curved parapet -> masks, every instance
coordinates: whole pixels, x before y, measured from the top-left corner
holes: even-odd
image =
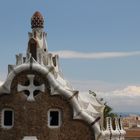
[[[125,140],[126,131],[123,129],[122,118],[119,118],[119,122],[121,137],[120,135],[120,140]]]
[[[106,136],[102,137],[102,140],[110,140],[111,139],[111,135],[110,122],[110,117],[107,117],[105,123],[106,121],[106,129],[104,131],[104,135]]]
[[[110,120],[111,132],[112,136],[111,139],[114,140],[119,140],[120,138],[120,133],[118,123],[118,118],[111,118]],[[114,130],[113,128],[114,126]]]
[[[115,117],[117,118],[113,118],[115,119],[115,126],[116,136],[116,140],[120,140],[121,136],[120,128],[119,123],[119,118]]]
[[[100,121],[100,116],[96,117],[96,116],[94,117],[89,114],[81,107],[77,98],[77,92],[76,92],[73,90],[69,90],[63,86],[56,80],[54,74],[53,76],[52,70],[54,69],[53,66],[45,66],[41,65],[37,62],[31,57],[27,62],[17,66],[13,68],[9,74],[6,81],[0,88],[0,94],[10,94],[11,90],[11,85],[13,80],[16,75],[23,71],[31,70],[36,71],[40,73],[48,80],[50,84],[52,89],[53,89],[53,92],[57,92],[57,94],[63,95],[70,103],[73,109],[73,119],[77,119],[78,118],[83,120],[89,124],[93,129],[96,135],[95,134],[96,139],[100,137],[102,135],[104,135],[100,128],[99,119]],[[53,96],[53,93],[50,94]]]
[[[122,119],[118,118],[114,118],[114,119],[113,121],[111,117],[107,117],[106,120],[106,128],[104,132],[104,136],[105,134],[104,138],[103,136],[101,140],[125,140],[125,135],[126,133],[122,127],[122,124],[120,120]],[[113,124],[115,128],[114,130],[113,128]]]

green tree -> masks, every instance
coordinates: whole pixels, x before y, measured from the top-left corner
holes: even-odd
[[[104,124],[105,125],[103,125],[105,129],[106,127],[106,119],[107,117],[111,117],[112,119],[113,120],[114,120],[114,118],[118,116],[117,114],[112,112],[114,110],[112,108],[105,103],[104,116],[104,122],[103,120]],[[115,122],[116,121],[112,121],[112,125],[115,130]]]
[[[110,106],[105,103],[104,116],[104,118],[109,117],[113,118],[118,116],[117,115],[117,114],[112,112],[113,110]]]

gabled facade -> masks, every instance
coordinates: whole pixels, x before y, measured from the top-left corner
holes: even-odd
[[[35,12],[31,19],[31,23],[32,31],[29,35],[29,38],[27,50],[26,57],[22,56],[22,54],[16,55],[16,65],[8,65],[8,76],[6,80],[2,86],[0,86],[0,118],[1,122],[0,129],[0,140],[101,140],[99,139],[107,140],[111,139],[116,140],[123,140],[124,138],[125,132],[122,127],[120,119],[115,118],[115,129],[112,128],[112,122],[111,118],[107,118],[106,125],[106,129],[104,129],[103,121],[104,103],[102,102],[96,97],[90,94],[82,95],[78,91],[73,89],[71,85],[63,78],[62,73],[60,69],[59,63],[59,59],[58,55],[55,55],[48,52],[46,37],[48,35],[43,31],[44,23],[44,19],[40,12]]]

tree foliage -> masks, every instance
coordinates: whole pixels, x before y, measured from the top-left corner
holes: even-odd
[[[114,110],[108,105],[106,104],[108,103],[104,103],[105,107],[104,112],[104,118],[109,117],[113,118],[118,116],[116,115],[118,114],[111,112]],[[90,94],[97,98],[97,96],[95,92],[90,90],[89,89],[89,94]],[[103,98],[98,99],[102,102],[103,102]]]
[[[113,118],[118,116],[117,115],[117,114],[112,112],[113,110],[109,105],[105,104],[104,114],[104,118],[109,117]]]

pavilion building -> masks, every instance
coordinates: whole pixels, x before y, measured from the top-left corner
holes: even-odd
[[[32,32],[29,33],[29,38],[26,56],[21,55],[23,54],[16,55],[16,65],[8,65],[8,75],[6,81],[0,87],[0,140],[124,140],[125,132],[122,127],[121,119],[117,118],[113,119],[109,118],[106,118],[106,128],[104,128],[104,108],[105,106],[103,102],[95,96],[89,93],[85,94],[81,94],[71,86],[69,82],[65,80],[61,71],[59,64],[59,56],[48,52],[47,42],[46,39],[47,35],[44,31],[44,19],[42,15],[38,11],[33,14],[31,20],[31,24]],[[115,127],[112,126],[112,121],[113,123]]]

